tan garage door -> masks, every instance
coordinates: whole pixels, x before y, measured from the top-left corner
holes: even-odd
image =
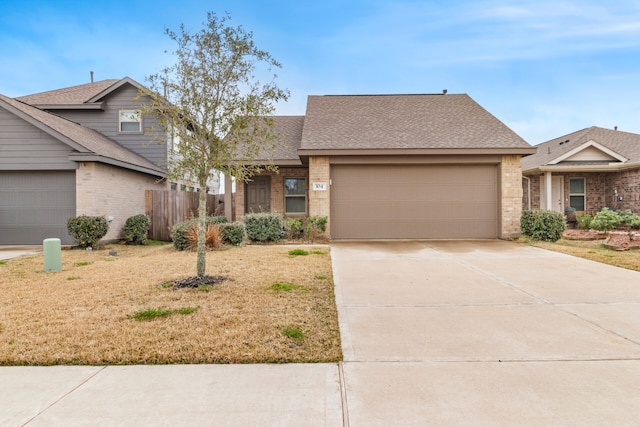
[[[399,239],[496,238],[498,234],[498,198],[497,165],[333,165],[331,171],[331,234],[333,239]]]

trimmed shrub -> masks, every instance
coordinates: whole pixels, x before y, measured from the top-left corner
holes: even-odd
[[[589,230],[591,229],[591,225],[593,221],[593,216],[588,214],[582,213],[577,213],[576,215],[577,227],[579,229],[585,230]]]
[[[328,221],[328,217],[324,216],[311,216],[306,219],[305,230],[308,239],[312,241],[312,242],[316,240],[318,236],[326,232],[326,226]]]
[[[620,225],[624,225],[626,229],[640,229],[640,216],[636,215],[629,209],[619,212],[619,215],[621,220]]]
[[[303,219],[297,218],[293,218],[285,220],[285,230],[289,239],[298,239],[302,237],[305,228]]]
[[[189,220],[174,224],[171,228],[171,234],[174,248],[181,251],[187,249],[189,245],[188,233],[192,228],[197,227],[198,219],[194,218]],[[210,216],[205,219],[205,222],[207,229],[209,224],[223,224],[228,222],[225,216]]]
[[[89,216],[83,215],[73,218],[69,218],[67,224],[67,229],[69,233],[74,239],[79,246],[85,248],[91,246],[95,246],[97,242],[107,234],[108,230],[108,223],[105,217],[101,216]]]
[[[238,246],[245,240],[246,236],[246,231],[244,223],[240,222],[236,222],[232,223],[228,223],[220,224],[223,240],[228,243],[233,245]]]
[[[639,215],[635,215],[629,220],[628,224],[631,229],[638,230],[640,229],[640,217]]]
[[[151,219],[146,215],[140,214],[128,218],[123,228],[123,232],[128,244],[146,245],[148,242],[147,236],[151,223]]]
[[[622,219],[619,213],[610,209],[605,207],[599,212],[595,215],[591,225],[595,229],[601,231],[607,231],[611,230],[615,228],[621,223]]]
[[[566,227],[564,216],[559,212],[544,210],[528,210],[522,212],[521,221],[521,230],[522,234],[536,240],[555,241],[559,240]]]
[[[247,235],[250,240],[259,242],[272,241],[279,241],[285,234],[282,217],[281,215],[274,213],[253,213],[245,215],[245,223]]]

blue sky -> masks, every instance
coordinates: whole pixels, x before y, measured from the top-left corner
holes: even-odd
[[[200,29],[208,11],[229,12],[233,25],[242,25],[253,33],[257,47],[269,51],[284,67],[278,71],[278,83],[292,92],[288,103],[278,105],[278,114],[303,115],[307,95],[395,93],[466,93],[533,145],[592,125],[640,133],[640,1],[553,0],[481,1],[445,0],[334,0],[312,1],[297,0],[143,1],[110,1],[4,0],[0,5],[0,94],[19,96],[88,82],[93,69],[96,80],[128,76],[143,84],[146,78],[174,60],[169,53],[175,47],[164,33],[166,27],[177,31],[181,23],[194,30]]]

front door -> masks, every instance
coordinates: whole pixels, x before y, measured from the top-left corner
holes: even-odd
[[[246,213],[270,212],[270,176],[266,175],[264,176],[254,176],[251,181],[246,184],[246,193],[245,208]]]

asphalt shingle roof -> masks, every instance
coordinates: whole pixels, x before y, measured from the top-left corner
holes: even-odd
[[[83,104],[109,88],[120,81],[119,79],[110,79],[49,91],[48,91],[15,98],[30,105],[64,105]]]
[[[536,146],[538,152],[522,159],[522,167],[523,171],[533,169],[545,165],[572,150],[592,140],[605,147],[627,158],[629,162],[636,162],[640,161],[640,134],[637,134],[615,130],[607,129],[593,126],[551,140],[543,143]]]
[[[444,149],[457,148],[461,149],[482,148],[531,148],[528,143],[478,104],[466,94],[427,94],[423,95],[345,95],[309,96],[302,138],[301,148],[310,150],[325,149]]]
[[[270,156],[274,159],[291,160],[300,160],[297,151],[300,147],[305,116],[273,116],[273,133],[278,136],[280,142],[274,151]]]
[[[146,159],[96,131],[82,126],[76,123],[54,114],[46,112],[23,102],[1,95],[0,100],[60,135],[61,135],[77,145],[76,149],[81,153],[93,154],[153,171],[163,173],[164,171],[156,165]]]

